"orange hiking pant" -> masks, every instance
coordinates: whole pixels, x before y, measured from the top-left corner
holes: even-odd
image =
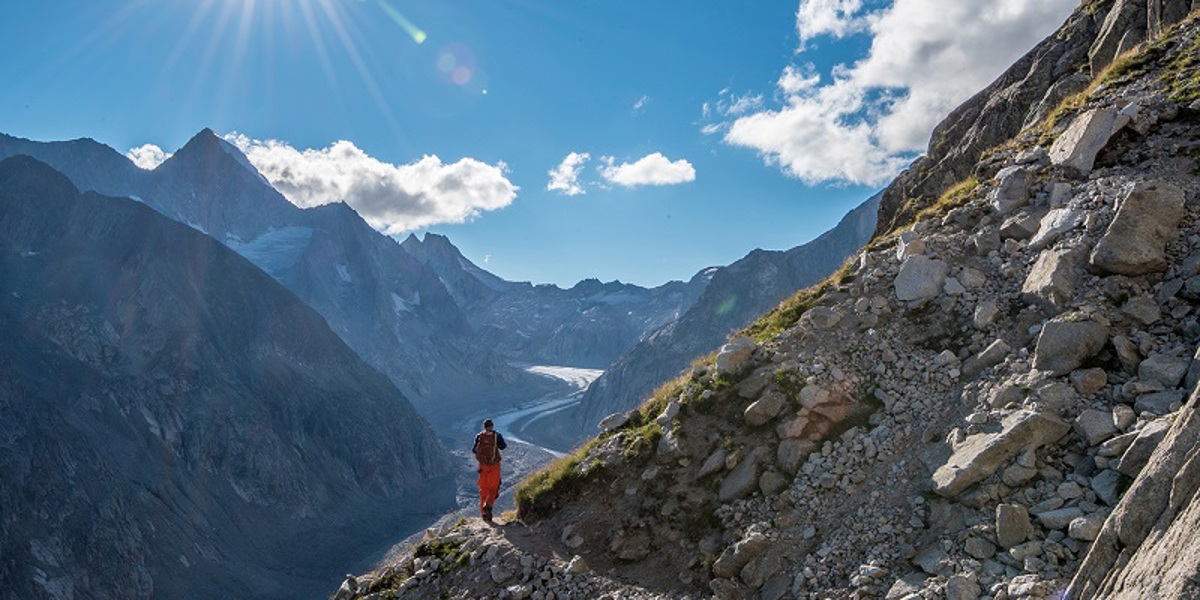
[[[489,507],[493,505],[498,497],[501,480],[500,462],[490,464],[479,464],[479,476],[477,482],[480,492],[480,508]]]

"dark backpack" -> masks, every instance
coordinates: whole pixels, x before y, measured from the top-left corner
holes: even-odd
[[[499,462],[500,458],[499,452],[497,446],[497,434],[493,431],[483,431],[477,437],[474,451],[477,461],[481,464],[493,464]]]

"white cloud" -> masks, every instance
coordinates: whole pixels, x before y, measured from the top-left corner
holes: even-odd
[[[138,167],[147,170],[152,170],[166,160],[171,157],[171,153],[164,152],[159,146],[152,144],[144,144],[146,145],[130,149],[125,155]]]
[[[650,99],[647,95],[643,95],[633,104],[632,109],[633,114],[640,114],[648,103],[649,103]]]
[[[836,65],[824,77],[811,65],[787,66],[776,83],[780,104],[718,125],[726,128],[725,142],[759,151],[767,162],[808,183],[831,182],[879,185],[887,181],[926,148],[932,129],[948,112],[999,76],[1011,63],[1058,27],[1074,8],[1074,3],[1049,0],[897,0],[873,11],[860,0],[801,0],[797,14],[797,28],[802,44],[824,34],[837,39],[861,30],[872,37],[869,53],[854,63]]]
[[[822,35],[830,35],[838,39],[863,30],[868,26],[868,19],[862,13],[862,0],[801,0],[796,16],[796,27],[802,48],[812,38]]]
[[[584,165],[590,158],[590,154],[586,153],[570,152],[557,167],[548,172],[549,180],[546,190],[551,191],[558,191],[568,196],[580,195],[586,193],[578,180]]]
[[[350,205],[373,227],[388,234],[396,234],[440,223],[461,223],[476,217],[484,211],[500,209],[511,204],[519,189],[506,178],[507,166],[502,162],[492,165],[470,158],[464,158],[452,163],[445,163],[437,156],[427,155],[409,164],[395,165],[373,158],[348,141],[337,141],[327,148],[298,150],[284,142],[275,140],[259,141],[234,133],[224,137],[243,152],[254,166],[289,200],[300,207],[308,207],[343,201]]]
[[[599,169],[601,176],[608,182],[628,187],[647,185],[674,185],[694,181],[696,176],[695,168],[686,159],[680,159],[673,162],[659,152],[654,152],[632,163],[624,163],[617,165],[613,157],[603,157],[607,165]]]

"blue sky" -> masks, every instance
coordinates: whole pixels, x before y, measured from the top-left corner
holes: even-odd
[[[385,0],[59,0],[0,3],[0,82],[0,132],[41,140],[91,137],[152,164],[206,126],[231,137],[292,201],[303,206],[345,199],[376,227],[397,236],[430,231],[446,234],[474,261],[505,278],[570,285],[586,276],[653,285],[736,260],[754,248],[786,249],[810,240],[883,185],[924,147],[933,123],[1060,24],[1076,3],[1066,0],[789,0],[785,1]],[[550,174],[574,153],[579,177],[552,185]]]

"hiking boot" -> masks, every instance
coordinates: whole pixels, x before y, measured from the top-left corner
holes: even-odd
[[[489,523],[491,523],[493,519],[493,512],[491,506],[484,506],[481,511],[483,520]]]

